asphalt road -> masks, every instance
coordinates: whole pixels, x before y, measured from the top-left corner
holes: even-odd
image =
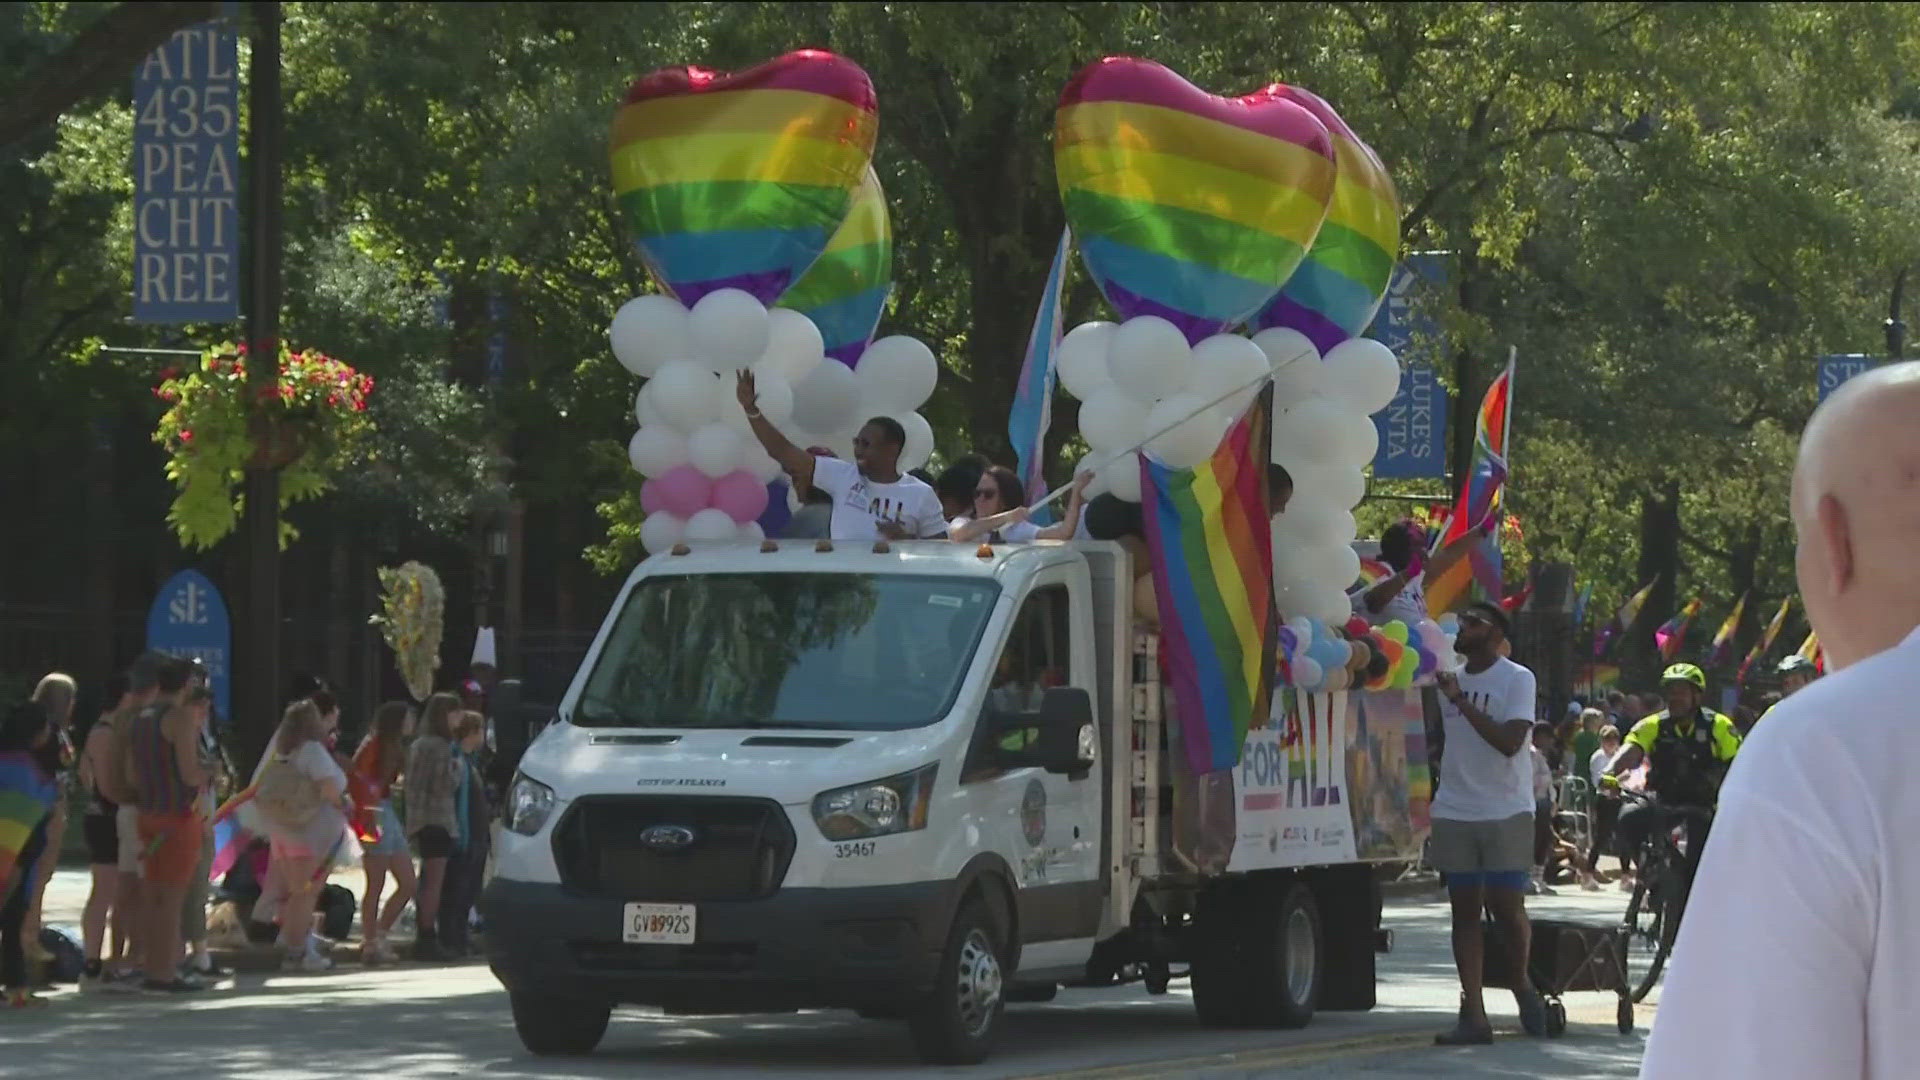
[[[234,984],[183,1000],[58,993],[45,1011],[0,1013],[1,1073],[45,1080],[123,1076],[150,1078],[378,1076],[386,1080],[452,1076],[520,1077],[681,1076],[718,1080],[765,1075],[855,1077],[956,1075],[980,1078],[1054,1077],[1060,1080],[1129,1080],[1136,1077],[1633,1077],[1651,1012],[1642,1005],[1639,1032],[1617,1035],[1612,997],[1592,993],[1568,995],[1569,1033],[1559,1040],[1536,1040],[1515,1034],[1511,997],[1496,990],[1488,999],[1497,1025],[1507,1029],[1492,1048],[1441,1049],[1431,1046],[1431,1034],[1450,1024],[1456,1001],[1443,902],[1431,895],[1389,900],[1387,919],[1397,933],[1396,951],[1382,958],[1379,1008],[1365,1014],[1323,1014],[1305,1031],[1217,1032],[1199,1029],[1182,983],[1158,998],[1138,986],[1063,993],[1053,1003],[1010,1006],[1000,1051],[984,1067],[936,1070],[918,1065],[899,1026],[831,1012],[754,1017],[685,1018],[619,1012],[598,1054],[584,1059],[540,1060],[525,1054],[514,1035],[504,995],[483,964],[368,970],[348,967],[323,975],[241,975]],[[1616,918],[1625,898],[1609,893],[1536,899],[1535,913],[1596,922]],[[84,877],[63,872],[50,891],[49,923],[71,923],[84,896]]]

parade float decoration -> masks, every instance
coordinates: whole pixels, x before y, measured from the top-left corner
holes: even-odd
[[[1450,615],[1443,621],[1424,619],[1414,626],[1397,620],[1374,626],[1355,616],[1338,625],[1295,615],[1277,630],[1279,684],[1306,692],[1328,692],[1351,689],[1382,690],[1432,686],[1438,673],[1458,671],[1461,661],[1453,645],[1457,624]]]
[[[932,428],[918,413],[937,383],[938,363],[927,345],[904,335],[873,340],[891,285],[891,234],[884,193],[870,163],[878,122],[873,84],[855,63],[830,53],[803,49],[733,75],[690,66],[664,69],[636,80],[614,121],[611,141],[615,192],[640,256],[662,291],[628,300],[616,313],[609,332],[612,353],[629,372],[646,380],[637,395],[629,461],[643,477],[641,544],[654,553],[678,544],[754,541],[784,522],[790,505],[779,468],[759,445],[735,396],[735,372],[754,371],[759,412],[794,443],[851,457],[853,435],[870,417],[892,416],[906,433],[901,469],[922,467],[933,452]]]
[[[278,373],[274,384],[257,397],[248,386],[248,346],[226,342],[205,351],[194,368],[167,371],[153,393],[168,405],[152,437],[167,453],[166,475],[178,489],[167,518],[184,548],[209,549],[235,529],[240,513],[240,489],[249,466],[277,470],[280,509],[325,494],[359,438],[369,429],[366,410],[374,379],[315,349],[293,350],[283,342],[278,347]],[[284,520],[278,525],[282,547],[298,534]]]
[[[1293,478],[1293,496],[1273,525],[1276,600],[1282,613],[1339,626],[1351,611],[1344,586],[1358,576],[1353,509],[1365,494],[1364,470],[1379,447],[1371,415],[1388,405],[1399,386],[1399,362],[1383,344],[1359,337],[1383,300],[1399,244],[1398,201],[1385,166],[1325,101],[1296,87],[1275,84],[1236,99],[1208,94],[1152,60],[1111,56],[1086,67],[1066,86],[1055,117],[1055,168],[1069,227],[1087,273],[1119,318],[1077,325],[1060,340],[1056,361],[1059,383],[1080,402],[1080,431],[1091,450],[1080,467],[1096,470],[1095,492],[1140,501],[1140,451],[1177,469],[1199,464],[1270,377],[1274,388],[1272,456]],[[1390,640],[1367,648],[1369,660],[1394,651]]]
[[[382,588],[381,611],[370,618],[370,623],[380,628],[384,639],[393,651],[397,668],[414,702],[424,702],[433,691],[434,677],[439,667],[444,621],[444,592],[437,573],[418,561],[409,561],[395,568],[380,568],[377,572]]]

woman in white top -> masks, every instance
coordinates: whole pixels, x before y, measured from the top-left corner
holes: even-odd
[[[958,517],[949,523],[948,537],[956,542],[969,543],[984,539],[988,543],[1024,543],[1039,539],[1070,539],[1075,535],[1084,502],[1084,492],[1092,478],[1092,472],[1082,472],[1075,480],[1068,497],[1068,504],[1061,521],[1046,527],[1036,526],[1028,519],[1031,513],[1023,484],[1011,469],[993,465],[983,472],[975,493],[973,518]]]
[[[337,727],[337,713],[325,713],[309,699],[290,705],[271,747],[256,772],[258,819],[264,826],[271,845],[271,874],[286,894],[280,909],[280,942],[286,953],[284,967],[291,970],[324,971],[333,965],[313,947],[308,935],[325,868],[333,862],[358,860],[358,847],[350,832],[346,777],[328,747],[328,737]]]
[[[1495,519],[1492,515],[1428,559],[1424,558],[1425,537],[1414,521],[1404,519],[1390,526],[1383,532],[1379,545],[1380,558],[1394,569],[1395,573],[1360,593],[1354,608],[1371,623],[1377,625],[1397,620],[1412,626],[1429,617],[1424,591],[1425,581],[1443,574],[1491,531]]]

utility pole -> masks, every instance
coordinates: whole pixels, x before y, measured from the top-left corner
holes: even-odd
[[[1896,362],[1904,358],[1906,326],[1902,318],[1904,287],[1909,268],[1903,267],[1896,273],[1890,297],[1888,317],[1884,324],[1889,360]]]
[[[249,96],[250,115],[249,144],[251,263],[248,332],[247,391],[250,404],[257,406],[277,393],[282,287],[282,151],[281,4],[255,1]],[[236,674],[242,692],[238,709],[244,747],[260,749],[278,721],[280,686],[279,476],[272,464],[257,453],[246,468],[243,531],[247,553],[248,579],[243,661]]]

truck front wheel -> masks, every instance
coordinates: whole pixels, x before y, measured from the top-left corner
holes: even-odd
[[[516,1030],[525,1048],[536,1055],[583,1055],[593,1051],[604,1036],[611,1015],[611,1004],[607,1001],[552,996],[516,990],[510,993],[510,1004]]]
[[[1005,976],[1001,958],[1003,948],[997,928],[983,903],[973,899],[962,907],[951,930],[936,975],[934,990],[909,1014],[908,1023],[915,1049],[925,1063],[938,1065],[973,1065],[986,1060],[1005,1003]]]

